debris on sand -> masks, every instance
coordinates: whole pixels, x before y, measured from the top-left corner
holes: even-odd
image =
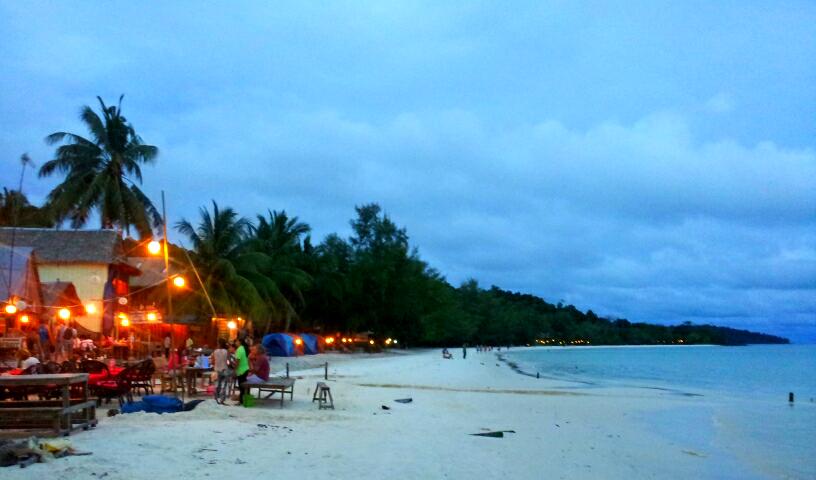
[[[503,431],[495,431],[479,433],[470,434],[470,435],[475,436],[480,436],[494,438],[502,438],[504,437],[504,433],[517,433],[513,430],[505,430]]]
[[[406,398],[402,399],[398,399],[394,400],[396,402],[405,404],[410,403],[412,402],[412,398]]]
[[[91,452],[78,452],[73,448],[68,440],[58,439],[44,439],[40,440],[34,437],[28,439],[18,440],[0,440],[0,466],[5,467],[16,465],[24,468],[34,463],[38,463],[46,461],[53,458],[60,458],[68,456],[91,455]]]

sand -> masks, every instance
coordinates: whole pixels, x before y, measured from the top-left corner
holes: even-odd
[[[709,399],[662,391],[627,388],[583,388],[570,383],[519,375],[492,353],[476,353],[472,348],[464,361],[458,349],[453,360],[443,360],[438,351],[414,351],[377,355],[322,355],[292,361],[292,374],[296,380],[294,401],[279,409],[277,402],[250,408],[221,406],[208,399],[192,412],[164,415],[138,413],[107,418],[102,410],[98,427],[69,437],[76,449],[93,452],[92,456],[70,457],[28,467],[1,469],[3,479],[69,479],[292,478],[397,478],[401,479],[560,478],[765,478],[769,476],[741,460],[739,453],[712,444],[707,435],[672,435],[671,428],[694,431]],[[324,361],[330,362],[329,383],[337,409],[320,411],[311,400],[315,382],[322,380],[323,368],[308,368]],[[502,438],[479,437],[470,434],[501,430],[513,430]],[[393,401],[400,398],[413,398],[407,405]],[[655,428],[656,418],[669,428]]]

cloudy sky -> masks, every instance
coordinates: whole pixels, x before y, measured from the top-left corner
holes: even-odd
[[[660,323],[709,322],[788,335],[798,341],[816,341],[816,6],[813,2],[536,2],[323,2],[319,7],[267,2],[242,3],[26,2],[1,0],[0,7],[0,183],[12,186],[21,153],[28,152],[39,165],[52,157],[42,137],[58,129],[84,133],[77,111],[100,95],[111,102],[124,92],[124,113],[146,140],[162,149],[157,166],[146,169],[144,189],[155,199],[166,189],[171,220],[196,217],[196,209],[213,198],[248,215],[281,208],[312,225],[317,240],[333,231],[347,236],[354,205],[377,201],[408,232],[421,255],[456,284],[468,278],[569,303],[602,314]],[[56,182],[29,176],[24,191],[39,202]]]

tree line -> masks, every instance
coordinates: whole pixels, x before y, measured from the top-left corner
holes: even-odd
[[[495,286],[485,290],[473,279],[453,287],[444,276],[421,259],[417,249],[410,245],[408,234],[374,203],[355,207],[355,216],[350,222],[352,233],[347,239],[333,233],[318,243],[313,242],[309,225],[283,211],[270,211],[251,220],[240,216],[233,208],[220,206],[213,200],[211,205],[201,208],[197,219],[180,221],[172,226],[185,237],[190,249],[175,246],[169,251],[177,264],[194,264],[197,274],[191,293],[178,301],[176,312],[208,318],[213,309],[220,314],[245,316],[260,330],[307,330],[325,333],[369,331],[377,336],[401,339],[402,344],[436,346],[467,343],[501,345],[550,344],[783,343],[787,339],[711,325],[664,326],[601,318],[591,311],[583,312],[571,305],[553,305],[536,296],[505,291]],[[56,146],[55,155],[38,170],[41,177],[63,174],[62,182],[51,191],[43,207],[32,206],[21,192],[4,189],[0,201],[0,225],[52,227],[68,223],[74,228],[85,227],[93,216],[98,214],[100,227],[134,231],[142,238],[150,238],[162,222],[153,202],[141,191],[142,178],[141,167],[157,161],[159,148],[144,143],[122,113],[120,97],[118,106],[108,106],[99,98],[101,116],[87,105],[79,112],[90,138],[62,131],[46,136],[46,142]]]

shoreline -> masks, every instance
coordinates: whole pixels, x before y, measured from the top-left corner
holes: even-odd
[[[97,429],[66,437],[78,450],[94,452],[91,456],[58,459],[24,468],[2,469],[3,478],[33,480],[48,476],[77,479],[117,479],[240,478],[262,474],[267,468],[277,476],[304,475],[334,479],[395,476],[408,479],[455,478],[495,475],[529,478],[563,477],[568,478],[765,478],[722,448],[709,443],[705,430],[698,437],[672,438],[656,430],[655,418],[670,426],[677,420],[703,421],[717,398],[686,398],[659,392],[616,387],[570,391],[567,382],[519,375],[493,352],[470,353],[466,359],[443,360],[437,350],[411,350],[393,354],[331,354],[312,357],[290,373],[296,380],[294,399],[281,408],[265,401],[255,408],[223,407],[208,399],[191,412],[165,415],[138,413],[107,418],[101,409]],[[316,381],[323,381],[323,362],[329,361],[329,379],[336,410],[320,410],[310,401]],[[473,434],[513,430],[500,438],[484,438]],[[273,359],[273,370],[284,363],[287,359]],[[409,404],[395,403],[395,399],[412,398]]]

